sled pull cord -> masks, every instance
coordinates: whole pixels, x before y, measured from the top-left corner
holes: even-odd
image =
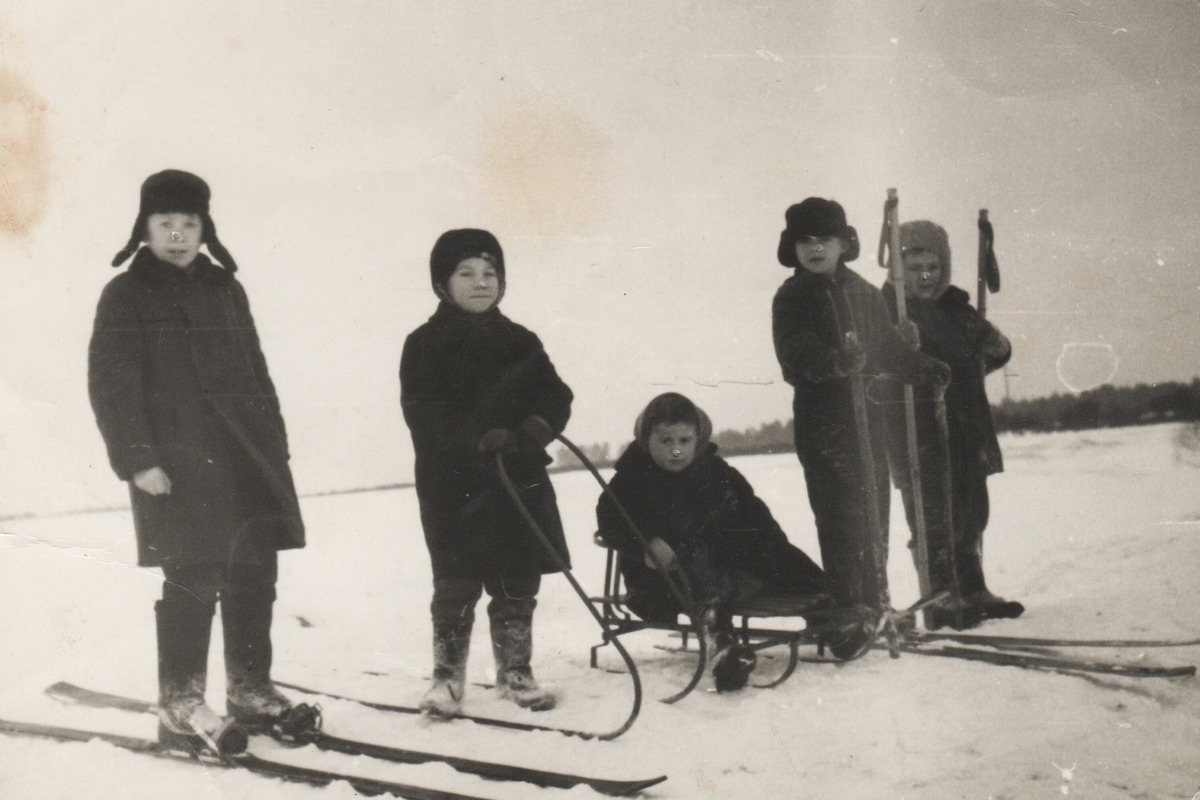
[[[607,630],[603,620],[593,606],[587,595],[573,575],[570,569],[531,514],[517,492],[504,466],[503,453],[496,452],[496,463],[501,482],[516,508],[539,542],[569,583],[618,652],[628,668],[634,691],[634,700],[630,714],[623,724],[615,730],[608,733],[597,735],[596,738],[603,740],[615,739],[631,728],[640,713],[642,697],[642,689],[639,675],[634,661],[618,638],[607,636]]]

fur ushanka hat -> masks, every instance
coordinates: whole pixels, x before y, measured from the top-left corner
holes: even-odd
[[[837,201],[815,197],[809,197],[800,203],[790,206],[785,213],[785,229],[781,232],[777,255],[779,263],[786,267],[795,268],[800,266],[795,251],[796,241],[802,236],[835,237],[843,239],[847,246],[841,260],[846,263],[858,258],[860,248],[857,233],[854,227],[847,224],[845,211]]]
[[[939,225],[926,219],[902,223],[899,227],[900,248],[902,254],[912,251],[922,251],[932,253],[937,256],[942,269],[940,282],[933,294],[935,298],[941,296],[949,286],[951,281],[951,256],[947,232]]]
[[[218,239],[215,226],[209,213],[210,190],[206,182],[196,175],[182,170],[168,169],[149,176],[142,184],[140,206],[129,240],[123,249],[117,253],[111,263],[113,267],[118,267],[137,251],[140,245],[147,237],[147,222],[150,215],[158,213],[185,213],[200,215],[203,224],[202,241],[217,260],[230,272],[237,271],[237,265],[231,255]]]
[[[701,453],[711,440],[712,432],[712,423],[706,413],[685,396],[677,393],[670,392],[659,395],[652,400],[638,417],[635,423],[634,432],[635,439],[644,451],[649,452],[649,443],[651,434],[655,425],[662,424],[688,423],[695,426],[697,431],[697,453]]]
[[[496,303],[503,297],[506,285],[505,263],[502,248],[494,235],[485,230],[468,228],[445,231],[436,241],[430,255],[430,270],[432,287],[439,297],[444,297],[446,283],[460,262],[465,259],[473,257],[484,257],[494,265],[499,281],[499,296]]]

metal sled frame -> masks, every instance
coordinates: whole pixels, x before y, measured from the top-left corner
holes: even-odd
[[[768,597],[728,608],[733,617],[735,635],[740,643],[757,652],[779,646],[788,648],[788,661],[780,675],[765,683],[750,683],[756,688],[774,688],[790,678],[801,659],[799,649],[802,644],[817,645],[819,658],[823,657],[827,636],[852,624],[864,622],[854,610],[833,609],[828,595]],[[702,680],[713,654],[706,654],[701,638],[701,627],[684,613],[678,614],[673,622],[641,619],[625,605],[626,595],[623,591],[619,552],[609,546],[597,535],[594,542],[607,550],[603,595],[589,598],[603,620],[603,641],[590,649],[590,667],[598,668],[598,651],[623,635],[646,630],[658,630],[679,633],[685,652],[693,636],[701,644],[695,670],[684,689],[660,701],[673,704],[690,694]],[[796,629],[765,628],[754,625],[753,619],[798,618],[804,620],[806,626]],[[847,660],[860,657],[870,648],[864,647]]]

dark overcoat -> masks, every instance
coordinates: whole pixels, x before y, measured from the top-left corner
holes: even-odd
[[[500,481],[494,454],[481,454],[477,446],[484,432],[495,428],[514,430],[531,414],[544,418],[555,432],[562,432],[569,419],[573,394],[558,375],[537,336],[494,309],[482,314],[470,314],[443,300],[432,317],[406,337],[400,365],[401,407],[414,444],[416,486],[425,538],[435,578],[484,577],[504,572],[549,573],[559,569],[526,524]],[[520,450],[505,455],[505,467],[523,502],[564,561],[570,563],[554,491],[545,469],[551,459],[532,441],[520,436]]]
[[[787,594],[813,594],[828,591],[822,570],[803,552],[791,544],[769,510],[742,474],[716,453],[717,447],[710,443],[685,470],[675,473],[662,470],[636,441],[628,446],[617,462],[609,488],[646,539],[662,538],[676,553],[691,585],[695,602],[714,598],[747,599],[760,592]],[[656,574],[644,564],[643,550],[612,498],[606,493],[601,495],[596,511],[599,537],[622,555],[621,568],[631,594],[660,595]],[[639,598],[629,604],[643,616],[659,616],[652,609],[638,607]],[[668,602],[665,611],[678,612],[677,603]]]
[[[785,380],[793,386],[794,436],[819,537],[823,565],[838,604],[877,603],[885,588],[886,572],[875,565],[874,547],[886,554],[890,492],[888,441],[888,404],[900,382],[913,382],[930,359],[903,341],[892,326],[880,291],[842,263],[831,277],[799,269],[777,290],[772,311],[775,350]],[[836,368],[836,355],[847,331],[854,331],[867,356],[862,375],[865,388],[870,449],[869,465],[861,460],[851,381]],[[881,531],[872,531],[868,499],[874,493]]]
[[[276,550],[303,547],[306,538],[291,473],[285,427],[243,287],[231,274],[201,254],[187,271],[161,261],[143,247],[127,270],[108,283],[99,301],[89,352],[89,394],[114,472],[129,482],[140,566],[262,561]],[[136,488],[131,480],[137,473],[156,466],[163,468],[171,483],[171,493],[154,497]]]
[[[982,340],[994,331],[970,304],[968,293],[951,285],[936,299],[907,298],[906,312],[920,330],[920,351],[949,364],[952,378],[944,396],[950,449],[954,461],[972,474],[989,475],[1003,471],[1002,457],[985,388],[985,376],[1004,366],[1012,355],[1008,346],[1001,355],[988,355],[983,352]],[[937,447],[940,440],[931,389],[919,385],[914,391],[918,441],[921,447]],[[907,458],[907,439],[895,432],[893,446],[903,464]],[[887,283],[883,290],[890,314],[896,316],[895,286]],[[898,471],[899,480],[904,481],[903,473]]]

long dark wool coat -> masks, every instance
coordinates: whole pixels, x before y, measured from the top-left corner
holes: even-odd
[[[868,482],[861,465],[850,380],[836,372],[835,357],[845,331],[855,331],[868,359],[862,374],[866,386],[868,424],[877,503],[886,553],[890,490],[887,428],[889,403],[898,381],[912,382],[929,358],[908,346],[894,331],[880,291],[842,263],[833,276],[820,276],[800,268],[780,287],[773,301],[773,331],[776,354],[786,381],[794,387],[793,405],[796,449],[805,473],[808,494],[818,531],[823,565],[839,604],[876,603],[885,575],[876,573],[869,557],[872,538],[867,512]]]
[[[659,536],[675,550],[692,586],[693,601],[722,600],[748,600],[759,594],[815,594],[829,591],[822,570],[802,551],[791,544],[769,510],[743,476],[716,453],[716,445],[708,445],[685,470],[674,474],[661,469],[636,441],[619,458],[609,487],[647,540]],[[642,547],[610,497],[602,493],[596,511],[600,538],[622,554],[621,569],[631,596],[628,605],[646,619],[673,615],[681,610],[653,569],[645,566]]]
[[[233,275],[200,254],[188,272],[159,260],[143,247],[127,270],[109,282],[99,301],[89,353],[89,394],[112,467],[120,479],[130,481],[137,472],[159,465],[173,485],[170,495],[151,496],[130,484],[140,566],[260,561],[275,550],[302,547],[306,540],[290,469],[286,432],[244,289]]]
[[[493,309],[483,314],[470,314],[443,300],[433,316],[406,338],[400,365],[401,405],[416,452],[415,475],[422,523],[435,577],[483,577],[500,573],[551,573],[558,569],[527,526],[500,482],[494,455],[481,455],[477,446],[484,432],[496,428],[515,430],[530,414],[543,417],[557,433],[565,429],[574,395],[558,375],[537,336]],[[545,468],[551,460],[535,443],[523,439],[519,452],[505,455],[505,468],[525,504],[561,556],[570,563],[554,491]]]

